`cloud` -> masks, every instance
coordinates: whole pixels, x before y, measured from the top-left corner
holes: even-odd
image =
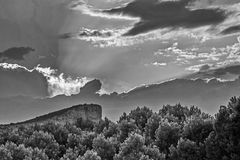
[[[2,63],[0,63],[0,67],[4,69],[9,69],[14,70],[21,69],[25,70],[29,72],[32,72],[34,70],[31,70],[23,66],[16,64]]]
[[[73,78],[69,76],[65,76],[64,73],[60,73],[59,75],[58,71],[49,67],[42,67],[39,65],[33,68],[34,69],[29,69],[23,66],[17,64],[1,63],[0,62],[0,67],[4,69],[11,70],[23,70],[31,73],[33,72],[37,72],[43,75],[46,79],[48,84],[48,88],[49,96],[52,97],[63,94],[69,96],[80,93],[80,89],[88,82],[92,79],[88,78],[85,77],[81,78],[77,77],[78,78]]]
[[[202,47],[198,48],[194,47],[186,48],[181,48],[177,42],[168,47],[163,49],[159,49],[158,51],[154,53],[154,56],[159,59],[160,58],[170,59],[171,62],[181,65],[186,65],[184,66],[194,65],[191,67],[186,69],[195,71],[199,69],[199,66],[206,65],[204,64],[209,64],[213,65],[217,67],[223,67],[223,66],[239,64],[240,62],[240,37],[238,37],[236,42],[230,45],[222,46],[224,47],[215,47]]]
[[[14,60],[19,61],[24,60],[24,56],[36,50],[30,47],[13,47],[11,48],[10,48],[2,52],[0,52],[0,61],[2,58],[3,62],[5,60]]]
[[[237,42],[232,45],[228,45],[224,47],[219,48],[218,50],[219,54],[225,55],[225,59],[217,63],[217,66],[225,66],[239,64],[240,62],[240,36],[237,38]]]
[[[185,69],[189,71],[199,72],[206,71],[210,69],[211,68],[213,67],[209,64],[200,64],[198,65],[191,66]]]
[[[94,94],[100,91],[102,87],[102,84],[100,80],[95,79],[91,81],[87,83],[86,82],[86,86],[85,84],[81,89],[81,93],[86,95],[93,94]]]
[[[130,16],[128,15],[124,15],[120,13],[118,14],[113,14],[113,15],[102,12],[104,11],[100,9],[95,9],[91,6],[89,5],[85,2],[81,0],[76,0],[78,1],[74,1],[68,5],[69,9],[74,10],[81,11],[82,14],[88,15],[94,17],[104,18],[109,19],[121,19],[123,20],[136,21],[140,19],[137,17]]]
[[[200,72],[209,70],[211,67],[209,64],[204,64],[206,65],[201,66],[199,69]]]
[[[85,28],[81,28],[83,29],[78,32],[74,33],[66,33],[59,36],[62,39],[77,38],[100,38],[98,37],[103,38],[107,38],[113,36],[114,32],[113,34],[114,31],[110,30],[93,30]]]
[[[221,34],[226,35],[240,32],[240,25],[234,25],[236,26],[232,26],[227,28],[221,32]]]
[[[152,63],[152,65],[157,66],[166,66],[167,64],[168,63],[163,63],[156,62]]]
[[[136,41],[135,39],[122,37],[121,35],[128,30],[128,28],[118,29],[109,29],[99,30],[95,30],[84,28],[82,28],[82,29],[76,32],[69,33],[65,33],[60,35],[59,38],[64,40],[65,39],[76,39],[85,41],[90,42],[95,46],[97,46],[102,48],[107,47],[118,47],[127,46],[139,43],[143,42],[142,41],[140,37],[140,39]]]
[[[240,73],[240,65],[235,65],[231,66],[224,66],[226,67],[216,69],[214,73],[215,76],[219,76],[226,75],[228,73],[236,75],[238,75],[239,77]]]
[[[216,48],[212,48],[209,52],[205,52],[201,51],[201,49],[193,47],[194,48],[185,48],[183,49],[179,48],[179,44],[176,42],[177,43],[173,43],[172,46],[169,47],[164,49],[160,49],[156,52],[154,54],[155,56],[172,58],[174,63],[181,64],[188,64],[194,61],[205,62],[209,61],[210,62],[215,61],[219,61],[222,56],[226,54],[224,53],[218,53],[218,51]]]
[[[222,82],[230,81],[234,81],[238,79],[239,79],[240,73],[240,65],[238,64],[239,65],[228,66],[220,67],[207,64],[206,65],[202,65],[201,68],[199,64],[199,66],[195,66],[196,72],[188,75],[182,78],[187,79],[192,79],[190,80],[202,79],[208,81],[213,80],[211,79],[216,79]],[[208,65],[210,67],[206,70],[201,70],[202,66],[203,67]],[[190,67],[193,68],[194,68],[194,66]],[[199,68],[199,71],[196,69]]]
[[[124,27],[126,28],[118,29],[114,29],[94,30],[83,28],[76,32],[62,34],[58,37],[61,39],[76,39],[85,41],[90,42],[95,46],[103,48],[108,47],[121,47],[130,46],[138,44],[141,44],[147,41],[153,41],[157,40],[164,41],[171,39],[172,39],[172,37],[178,38],[182,37],[193,38],[197,40],[202,42],[208,39],[209,39],[210,35],[205,33],[204,34],[205,27],[201,27],[196,29],[190,30],[186,29],[176,30],[172,30],[170,33],[168,29],[160,29],[150,32],[142,34],[135,36],[121,36],[128,31],[131,27]]]
[[[136,0],[129,3],[125,6],[120,7],[106,10],[104,10],[101,12],[114,15],[117,14],[127,15],[135,17],[140,17],[141,20],[134,25],[132,29],[130,29],[127,33],[123,34],[127,36],[132,36],[140,34],[154,30],[162,28],[170,28],[174,29],[182,27],[185,28],[195,28],[204,26],[209,25],[216,25],[222,22],[227,18],[227,14],[225,10],[218,8],[191,9],[189,6],[195,1],[191,0],[166,1],[153,0]]]
[[[54,97],[55,96],[65,94],[63,95],[69,96],[80,93],[80,89],[88,82],[91,80],[85,77],[81,78],[76,78],[74,79],[69,76],[67,78],[63,73],[57,74],[57,71],[49,68],[43,68],[38,66],[34,69],[37,71],[43,74],[46,78],[48,82],[48,91],[50,95],[50,97]]]
[[[223,69],[227,71],[232,74],[232,73],[237,71],[238,68],[239,70],[240,58],[240,37],[237,38],[238,42],[234,43],[234,44],[219,48],[211,48],[211,51],[208,53],[201,53],[196,57],[208,57],[212,59],[207,65],[205,62],[208,60],[200,59],[198,62],[204,63],[203,64],[199,64],[190,66],[186,68],[186,70],[191,71],[207,71],[210,69],[217,69],[216,71],[220,73],[221,73]],[[188,61],[189,63],[192,61]],[[233,66],[235,67],[230,67]]]
[[[70,9],[79,11],[83,14],[94,17],[104,18],[109,20],[114,19],[121,21],[124,20],[131,20],[133,22],[121,29],[105,29],[105,31],[109,31],[109,35],[101,34],[101,30],[95,30],[95,34],[84,33],[86,32],[84,30],[76,33],[67,33],[62,35],[61,38],[72,38],[87,41],[92,43],[96,46],[105,47],[118,47],[129,46],[155,40],[168,40],[174,38],[185,37],[195,39],[201,42],[205,42],[206,40],[219,38],[229,34],[222,34],[220,33],[226,29],[237,24],[240,18],[239,14],[240,10],[238,6],[240,6],[239,0],[235,0],[228,3],[222,0],[219,1],[215,0],[134,0],[126,3],[120,3],[121,5],[115,8],[105,9],[97,9],[83,1],[74,1],[69,7]],[[80,32],[84,35],[79,35]]]

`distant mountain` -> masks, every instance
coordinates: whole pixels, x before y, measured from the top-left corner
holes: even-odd
[[[84,120],[89,120],[93,122],[97,122],[101,120],[102,118],[102,108],[100,105],[92,104],[84,104],[82,105],[78,105],[68,108],[62,109],[58,111],[53,112],[37,117],[26,121],[15,123],[11,123],[10,125],[30,124],[35,123],[43,123],[51,121],[58,123],[65,124],[66,122],[71,124],[75,122],[78,118],[82,118]]]
[[[164,105],[169,104],[175,104],[179,103],[190,106],[195,105],[201,108],[205,112],[212,114],[216,114],[220,105],[225,105],[231,97],[240,95],[240,78],[229,80],[222,80],[223,77],[230,74],[239,77],[239,73],[236,68],[240,67],[239,65],[234,67],[227,67],[219,69],[197,73],[177,79],[160,83],[138,87],[126,93],[119,94],[115,93],[102,95],[96,94],[101,88],[101,82],[98,80],[94,80],[86,84],[77,95],[68,96],[62,95],[51,98],[45,98],[43,99],[19,96],[17,97],[0,98],[0,122],[6,123],[26,120],[34,117],[61,109],[62,109],[66,106],[70,106],[78,104],[91,103],[98,104],[103,106],[103,116],[107,116],[112,120],[119,120],[115,117],[119,117],[124,112],[128,112],[132,109],[138,106],[147,106],[156,111],[157,110]],[[221,72],[222,77],[217,76]],[[206,76],[210,80],[205,80]],[[14,118],[18,116],[18,120]]]

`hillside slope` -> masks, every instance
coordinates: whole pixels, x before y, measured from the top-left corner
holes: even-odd
[[[42,123],[46,122],[53,121],[56,123],[60,123],[62,124],[69,123],[71,124],[75,122],[78,118],[82,118],[84,120],[89,120],[95,122],[97,122],[101,120],[102,116],[102,108],[100,105],[94,104],[83,104],[81,105],[76,105],[69,108],[67,108],[53,112],[25,121],[17,123],[11,123],[10,125],[28,124],[37,123]]]

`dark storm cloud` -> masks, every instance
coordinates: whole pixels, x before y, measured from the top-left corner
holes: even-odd
[[[232,26],[228,28],[227,28],[220,33],[224,35],[236,33],[240,32],[240,25],[234,25],[236,26]]]
[[[198,70],[201,72],[209,70],[211,67],[207,64],[205,65],[204,65]]]
[[[102,84],[100,80],[95,79],[91,81],[85,84],[86,85],[81,88],[81,92],[79,93],[84,94],[94,94],[100,90],[102,86]]]
[[[77,36],[75,35],[77,34],[71,33],[65,33],[63,34],[62,34],[58,37],[61,39],[69,39]]]
[[[24,60],[24,56],[30,53],[31,52],[36,51],[32,48],[28,47],[12,47],[14,48],[10,48],[2,52],[0,52],[0,59],[7,60],[18,60],[16,61]]]
[[[86,29],[77,33],[65,33],[59,36],[61,40],[62,39],[67,39],[77,37],[99,37],[106,38],[112,36],[112,32],[108,31],[104,31],[92,30]]]
[[[160,28],[179,28],[177,27],[192,28],[199,27],[207,25],[214,25],[223,22],[227,17],[227,13],[223,10],[218,8],[200,9],[191,9],[190,6],[194,0],[188,0],[170,1],[148,0],[136,0],[123,7],[115,8],[107,10],[103,10],[104,13],[113,14],[123,14],[141,18],[140,22],[136,23],[132,29],[128,31],[125,35],[129,36],[136,35]]]
[[[225,75],[227,73],[236,74],[234,75],[239,75],[240,77],[240,65],[232,65],[234,66],[229,66],[222,68],[216,69],[214,73],[217,77],[218,76]]]
[[[219,68],[212,69],[212,66],[209,66],[205,65],[201,67],[204,67],[205,69],[204,71],[203,68],[199,70],[199,72],[192,74],[191,74],[183,78],[186,79],[206,79],[219,78],[223,80],[230,81],[234,80],[238,78],[240,81],[239,76],[240,78],[240,65],[227,66]]]

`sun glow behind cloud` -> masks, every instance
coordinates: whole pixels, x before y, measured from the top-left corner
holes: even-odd
[[[229,38],[226,38],[236,34],[224,34],[221,32],[232,26],[239,22],[239,7],[232,7],[240,4],[235,1],[230,5],[223,1],[219,2],[214,0],[203,2],[197,0],[191,5],[185,6],[184,13],[178,11],[178,2],[183,0],[168,0],[157,1],[151,0],[147,1],[141,0],[129,0],[128,3],[118,3],[113,5],[107,4],[107,0],[94,1],[90,0],[88,3],[83,1],[75,1],[76,3],[69,6],[72,11],[81,17],[88,19],[87,23],[81,24],[72,31],[67,30],[62,39],[66,39],[63,43],[72,42],[91,46],[91,49],[87,48],[82,54],[88,54],[87,56],[91,57],[94,51],[98,49],[105,52],[97,52],[96,57],[103,57],[108,54],[107,59],[114,61],[114,54],[119,53],[127,57],[133,56],[132,61],[137,58],[132,55],[137,54],[145,55],[139,58],[139,65],[135,63],[134,67],[135,75],[137,69],[142,67],[152,73],[156,71],[163,72],[167,70],[171,73],[178,69],[187,74],[191,66],[209,64],[222,65],[219,63],[229,63],[224,60],[230,52],[222,52],[219,47],[214,47],[219,40],[223,48],[227,44],[232,45],[233,41],[222,42]],[[149,19],[158,25],[146,31],[146,30],[142,31],[137,34],[126,34],[133,29],[140,26],[145,19]],[[175,7],[167,6],[165,10],[160,11],[155,8],[156,10],[148,9],[149,5],[156,6],[150,3],[170,2]],[[162,55],[157,58],[152,55],[159,49]],[[100,63],[92,58],[85,58],[95,65]],[[71,56],[80,57],[79,53],[69,54],[68,59],[72,59]],[[152,81],[163,78],[158,77],[153,74],[149,76],[155,77]],[[139,3],[139,5],[128,5],[132,2]],[[164,74],[167,78],[176,76]],[[178,46],[170,46],[177,41]],[[102,72],[99,67],[94,71]],[[177,14],[175,13],[183,14],[183,18]],[[101,63],[104,67],[107,63]],[[108,5],[99,4],[103,2]],[[90,20],[96,20],[96,23]],[[126,9],[127,5],[131,6]],[[150,23],[147,27],[151,27]],[[92,64],[90,68],[94,68]],[[157,49],[156,45],[160,46]],[[125,55],[125,52],[130,53]],[[108,2],[113,4],[115,2]],[[176,9],[176,12],[172,10]],[[111,74],[116,72],[111,72]]]
[[[29,69],[23,66],[17,64],[1,63],[0,62],[0,67],[4,69],[13,70],[21,70],[21,69],[25,71],[30,72],[36,71],[41,74],[45,77],[48,83],[48,88],[49,96],[52,97],[59,95],[64,95],[69,96],[80,93],[80,89],[88,82],[93,79],[91,79],[86,77],[80,78],[78,78],[78,77],[74,79],[69,76],[65,76],[64,73],[62,73],[58,74],[58,71],[49,67],[42,67],[39,65],[33,68],[34,69]]]

